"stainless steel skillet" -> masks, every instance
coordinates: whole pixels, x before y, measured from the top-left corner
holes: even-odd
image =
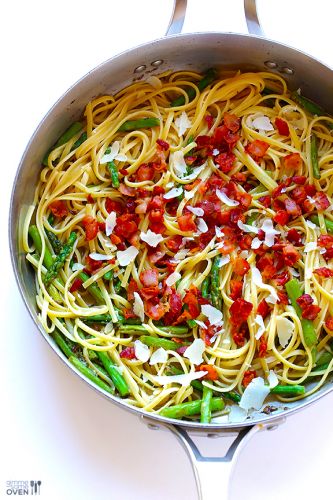
[[[17,240],[18,224],[32,198],[39,173],[40,160],[47,149],[67,126],[72,121],[79,116],[86,102],[94,96],[106,91],[110,92],[120,89],[132,81],[133,76],[140,76],[150,71],[157,72],[168,68],[175,69],[191,68],[203,70],[210,66],[219,66],[224,65],[249,69],[264,69],[268,63],[272,70],[282,72],[288,80],[291,88],[301,87],[304,93],[318,101],[329,111],[331,103],[329,99],[332,79],[332,71],[313,59],[295,50],[261,38],[243,35],[212,33],[179,35],[153,42],[127,52],[105,63],[87,75],[62,97],[43,121],[29,144],[18,171],[13,192],[11,210],[11,249],[14,261],[14,267],[19,286],[32,317],[36,320],[34,281]],[[172,421],[149,415],[139,410],[135,410],[114,398],[107,396],[118,404],[139,415],[151,425],[164,426],[175,432],[186,448],[198,471],[204,474],[201,480],[202,495],[208,498],[211,477],[215,472],[220,479],[220,489],[223,485],[222,476],[229,473],[231,465],[240,449],[239,445],[245,443],[253,433],[260,429],[276,425],[283,417],[305,406],[330,390],[331,386],[327,385],[314,397],[294,405],[288,410],[273,417],[260,416],[244,424],[213,425],[206,429],[200,425],[181,422],[179,427]],[[226,458],[219,460],[205,460],[200,457],[189,439],[188,433],[193,431],[208,435],[240,434]],[[47,341],[53,346],[50,338],[42,332]],[[206,474],[210,481],[205,483]],[[316,89],[320,90],[317,96]]]

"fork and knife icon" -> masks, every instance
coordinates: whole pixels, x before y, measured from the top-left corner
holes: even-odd
[[[40,480],[36,481],[31,480],[30,482],[31,492],[32,496],[34,493],[35,495],[40,494],[40,488],[41,482]]]

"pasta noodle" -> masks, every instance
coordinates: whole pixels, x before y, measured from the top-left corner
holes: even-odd
[[[198,83],[203,77],[194,71],[177,71],[135,82],[115,95],[102,95],[88,103],[81,121],[46,156],[37,189],[23,228],[22,244],[36,276],[37,302],[40,322],[50,335],[58,334],[90,372],[121,396],[103,358],[103,352],[128,386],[122,398],[131,405],[164,415],[165,409],[202,399],[201,389],[208,388],[231,405],[238,403],[247,412],[259,408],[256,402],[244,403],[245,392],[249,398],[254,380],[264,379],[263,387],[288,386],[269,400],[294,401],[319,389],[332,369],[333,301],[332,235],[328,234],[333,227],[332,204],[333,146],[332,117],[310,115],[298,102],[279,75],[267,72],[249,73],[221,72],[200,92]],[[292,302],[292,286],[301,291]],[[291,391],[304,383],[306,390]]]

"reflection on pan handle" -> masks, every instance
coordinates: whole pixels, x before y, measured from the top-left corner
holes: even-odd
[[[173,10],[169,24],[166,32],[166,36],[177,34],[181,34],[184,23],[187,7],[187,0],[174,0]],[[265,36],[260,24],[258,16],[257,9],[256,0],[243,0],[244,4],[244,12],[249,33],[255,35],[264,37]]]
[[[181,443],[189,456],[194,473],[198,490],[199,500],[212,500],[217,497],[222,500],[228,500],[229,482],[234,465],[241,450],[257,431],[264,428],[260,425],[255,425],[241,429],[225,455],[222,457],[211,457],[203,456],[194,442],[185,429],[176,425],[165,425],[169,430],[173,432]],[[216,483],[216,478],[218,478],[218,486]],[[227,430],[225,434],[231,434]],[[215,433],[215,429],[211,432]]]

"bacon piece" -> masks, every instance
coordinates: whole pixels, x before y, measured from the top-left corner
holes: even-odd
[[[82,285],[83,281],[81,278],[77,277],[78,278],[75,278],[70,288],[70,292],[73,293],[80,289],[81,285]]]
[[[286,155],[283,159],[284,165],[286,169],[290,170],[294,170],[300,168],[302,165],[302,159],[299,153],[292,153],[288,155]]]
[[[303,310],[310,305],[313,304],[314,300],[309,294],[304,294],[297,298],[296,301],[302,310]]]
[[[160,290],[158,286],[149,286],[147,287],[143,287],[139,292],[143,299],[144,298],[146,300],[152,299],[158,296],[161,290]]]
[[[286,282],[290,280],[289,270],[286,270],[281,273],[274,276],[274,280],[277,286],[283,286]]]
[[[333,270],[326,267],[321,267],[323,268],[318,268],[313,270],[313,273],[321,277],[325,278],[329,278],[333,277]]]
[[[182,238],[184,238],[180,235],[175,235],[175,236],[168,238],[165,242],[167,248],[173,252],[177,252],[179,250],[182,243]]]
[[[307,177],[305,176],[293,176],[292,178],[292,182],[293,182],[298,185],[304,185],[306,183]]]
[[[287,213],[294,218],[299,217],[302,213],[302,211],[300,207],[293,199],[287,198],[284,201]]]
[[[234,301],[239,298],[241,298],[242,294],[243,283],[242,281],[234,280],[230,280],[230,298]]]
[[[226,112],[225,114],[224,112],[223,120],[225,125],[228,129],[229,130],[234,133],[238,131],[240,129],[241,121],[240,123],[240,118],[233,114]]]
[[[146,287],[154,286],[158,286],[158,270],[156,269],[149,269],[142,271],[140,274],[140,280],[142,284]]]
[[[244,373],[242,384],[245,389],[250,383],[253,379],[257,377],[257,375],[256,371],[252,370],[246,370]]]
[[[165,141],[162,139],[157,139],[156,142],[159,148],[164,151],[168,151],[170,147],[169,143]]]
[[[230,307],[229,311],[230,313],[230,320],[233,326],[239,326],[244,322],[245,322],[250,314],[253,308],[253,305],[249,302],[241,298],[237,298]]]
[[[333,317],[328,317],[330,318],[327,318],[325,322],[325,326],[330,330],[333,331]]]
[[[233,262],[233,270],[236,274],[240,276],[244,276],[249,271],[250,267],[250,266],[246,260],[240,257],[237,257]]]
[[[298,232],[295,228],[293,228],[289,230],[286,237],[289,242],[296,246],[302,246],[302,234]]]
[[[137,215],[135,214],[130,214],[129,213],[118,216],[116,220],[116,225],[114,229],[114,233],[119,236],[123,238],[127,239],[134,233],[138,230],[137,222]]]
[[[314,196],[314,204],[318,211],[323,211],[327,209],[330,205],[330,202],[328,198],[325,193],[321,192],[317,192]]]
[[[219,165],[219,169],[224,173],[228,173],[233,168],[236,156],[231,152],[223,152],[221,153],[215,157],[215,162]]]
[[[93,240],[97,235],[99,229],[98,222],[98,221],[91,216],[87,214],[82,220],[82,224],[85,230],[86,236],[86,240],[89,241]]]
[[[300,255],[293,245],[289,244],[285,245],[282,250],[284,259],[286,265],[291,267],[300,259]]]
[[[61,218],[62,218],[68,215],[68,210],[66,202],[63,200],[54,200],[49,206],[49,208],[54,216]]]
[[[262,316],[263,319],[265,319],[269,313],[271,309],[271,308],[268,304],[264,298],[259,304],[257,308],[257,314]]]
[[[136,178],[138,182],[148,181],[152,180],[155,174],[154,170],[152,166],[148,164],[142,164],[135,173]]]
[[[312,304],[305,308],[302,313],[302,317],[309,320],[315,320],[321,309],[319,306]]]
[[[205,116],[205,120],[207,124],[209,130],[211,129],[213,124],[214,118],[212,115],[209,114]]]
[[[275,120],[275,124],[278,130],[279,134],[285,136],[289,136],[290,132],[289,131],[289,127],[288,123],[284,120],[278,117]]]
[[[160,302],[156,304],[151,300],[147,300],[145,303],[145,311],[148,316],[152,319],[154,320],[158,320],[162,318],[167,311],[169,306]]]
[[[277,303],[280,304],[285,305],[289,305],[289,299],[287,293],[283,292],[279,290],[277,291],[278,299]]]
[[[271,204],[272,200],[271,196],[267,195],[266,196],[260,197],[258,201],[265,207],[268,208]]]
[[[117,213],[118,216],[124,212],[124,208],[123,204],[118,201],[113,200],[110,198],[106,198],[105,203],[105,207],[107,212],[110,213],[113,211]]]
[[[180,230],[186,232],[196,231],[196,225],[194,221],[194,215],[190,213],[187,213],[187,214],[177,217],[177,220]]]
[[[126,196],[135,197],[136,195],[136,193],[135,188],[128,186],[123,183],[120,183],[119,188],[118,188],[120,192],[121,193]]]
[[[258,357],[262,358],[266,356],[267,352],[267,340],[264,335],[262,335],[259,340],[259,346],[258,353]]]
[[[213,381],[219,379],[218,374],[215,367],[212,365],[207,364],[203,364],[196,368],[196,371],[204,371],[209,372],[205,375],[204,375],[203,379]]]
[[[94,200],[91,194],[88,194],[87,197],[87,203],[92,204],[94,203]]]
[[[122,358],[131,360],[132,359],[136,359],[135,350],[133,346],[128,346],[121,351],[120,356]]]
[[[139,288],[137,282],[132,278],[131,278],[128,285],[127,292],[127,297],[129,301],[135,300],[134,299],[134,292],[138,292],[139,290]]]
[[[181,296],[175,292],[173,291],[169,297],[169,311],[165,314],[164,318],[164,322],[167,326],[171,324],[180,316],[182,308],[182,303]]]
[[[87,270],[88,270],[91,275],[93,273],[100,269],[105,261],[100,261],[92,259],[90,259],[92,258],[88,255],[85,260]]]
[[[269,144],[263,141],[259,140],[255,140],[254,142],[248,144],[245,148],[246,152],[252,156],[255,160],[263,157],[266,153],[269,147]]]
[[[186,293],[183,299],[184,304],[187,304],[188,308],[188,311],[192,319],[194,319],[198,317],[201,311],[198,300],[198,293],[199,291],[195,286],[191,285],[189,290]]]

